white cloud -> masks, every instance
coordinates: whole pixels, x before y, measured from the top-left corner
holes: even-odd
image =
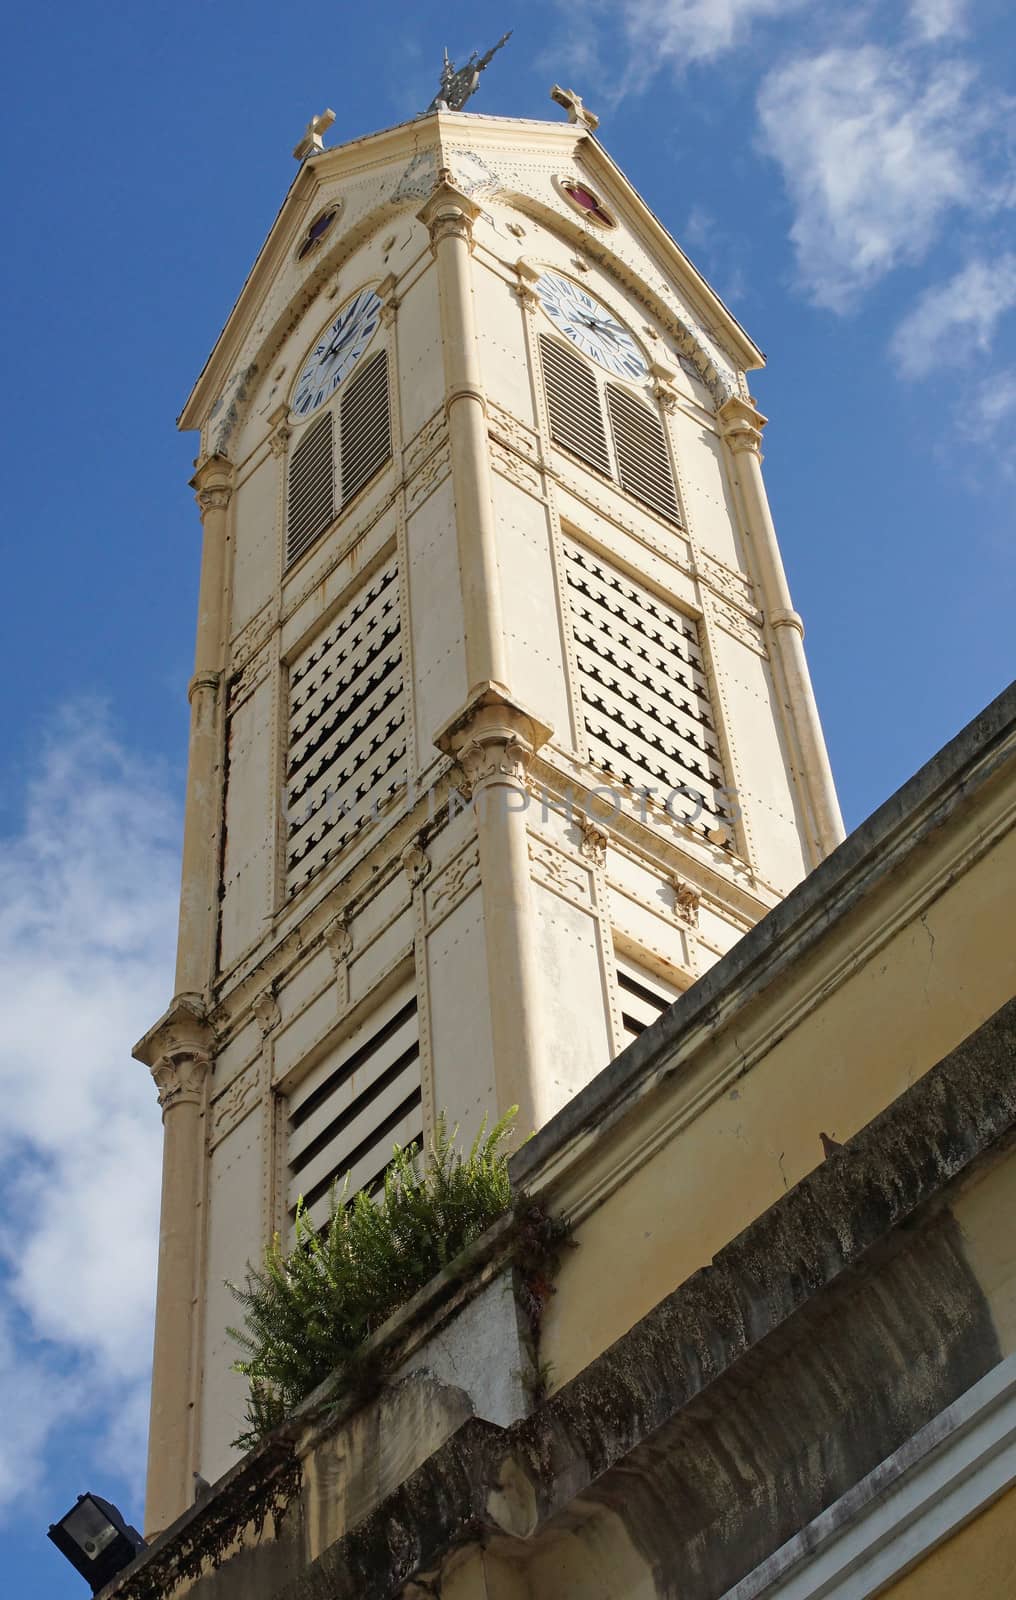
[[[641,69],[647,76],[662,65],[681,66],[694,62],[708,61],[745,42],[755,22],[784,16],[802,9],[811,0],[626,0],[621,13],[630,43],[640,52],[628,76]]]
[[[911,0],[908,8],[911,24],[918,35],[926,41],[935,41],[964,31],[968,0]]]
[[[801,279],[815,302],[839,311],[848,310],[860,293],[897,266],[924,258],[947,212],[958,207],[987,212],[1000,201],[984,168],[984,142],[1006,110],[976,96],[974,69],[957,61],[935,61],[922,67],[902,53],[872,44],[798,58],[768,75],[760,88],[759,109],[764,146],[780,165],[796,212],[791,231]]]
[[[984,353],[990,350],[999,320],[1016,305],[1016,254],[1010,252],[989,260],[972,260],[950,280],[926,291],[898,327],[890,345],[902,376],[917,379],[948,363],[952,365],[976,352]]]
[[[4,1108],[0,1145],[0,1404],[14,1447],[18,1482],[0,1465],[0,1510],[37,1475],[41,1458],[60,1430],[85,1413],[111,1468],[140,1479],[151,1334],[161,1138],[157,1103],[148,1073],[129,1058],[130,1046],[161,1012],[170,994],[179,862],[178,821],[163,782],[117,744],[99,707],[79,704],[56,719],[26,780],[24,817],[18,832],[0,841],[0,1004],[5,1021],[0,1049],[0,1091]]]
[[[993,433],[1016,420],[1016,369],[993,374],[982,380],[975,391],[972,400],[969,427],[981,435]]]

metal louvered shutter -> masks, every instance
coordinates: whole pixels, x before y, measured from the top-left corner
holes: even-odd
[[[541,333],[540,345],[551,432],[554,441],[608,477],[612,475],[598,386],[595,379],[581,361],[556,341]]]
[[[607,384],[607,401],[621,485],[628,493],[667,520],[680,523],[675,487],[664,432],[658,419],[649,408],[619,387]]]
[[[350,381],[340,402],[341,501],[344,507],[391,458],[392,445],[389,404],[387,351],[381,350]]]
[[[564,547],[576,662],[590,761],[636,795],[645,795],[655,821],[683,822],[703,834],[729,820],[724,780],[696,623],[618,569],[570,539]]]
[[[409,1149],[422,1145],[423,1125],[419,1029],[414,979],[408,979],[381,1003],[340,1045],[320,1062],[288,1097],[288,1206],[291,1223],[301,1197],[313,1226],[318,1227],[327,1220],[332,1186],[349,1178],[349,1198],[363,1188],[370,1194],[382,1186],[394,1143]]]
[[[625,1045],[637,1037],[673,1004],[681,992],[678,988],[642,966],[630,957],[615,951],[616,969]]]
[[[286,564],[290,565],[308,548],[332,520],[334,513],[333,458],[333,432],[332,415],[328,412],[292,452],[288,482]]]

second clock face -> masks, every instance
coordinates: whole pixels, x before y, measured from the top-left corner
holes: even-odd
[[[563,335],[585,354],[610,371],[622,377],[638,380],[647,376],[647,365],[634,339],[605,306],[572,281],[552,272],[544,272],[536,286],[542,307]]]
[[[379,325],[382,303],[374,290],[364,289],[352,299],[322,333],[298,379],[292,404],[293,410],[300,415],[308,415],[332,395],[363,353]]]

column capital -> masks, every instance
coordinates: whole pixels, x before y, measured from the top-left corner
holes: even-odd
[[[732,396],[719,407],[717,414],[722,433],[732,451],[736,454],[748,452],[761,459],[762,430],[768,419],[751,404],[738,396]]]
[[[449,237],[462,239],[471,249],[473,224],[482,213],[482,208],[454,183],[448,168],[439,170],[437,185],[417,214],[429,231],[433,248],[443,239]]]
[[[228,505],[232,495],[235,472],[234,464],[222,455],[212,455],[202,461],[190,482],[190,486],[195,490],[195,495],[203,517],[210,510],[224,510]]]
[[[165,1112],[178,1104],[200,1103],[206,1078],[212,1064],[214,1035],[200,996],[190,993],[177,995],[165,1014],[134,1047],[132,1054],[138,1060],[149,1067],[158,1090],[160,1104]]]
[[[462,785],[470,793],[491,784],[523,787],[534,755],[550,737],[553,730],[532,711],[510,697],[500,685],[489,682],[478,686],[466,704],[435,736],[434,743],[458,765],[464,781]]]

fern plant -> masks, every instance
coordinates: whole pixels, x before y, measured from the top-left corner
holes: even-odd
[[[443,1117],[439,1119],[434,1143],[425,1156],[395,1146],[381,1195],[372,1200],[363,1190],[349,1199],[348,1184],[333,1187],[327,1223],[315,1230],[301,1201],[296,1212],[294,1247],[287,1254],[276,1234],[259,1269],[248,1265],[245,1285],[227,1284],[243,1311],[244,1328],[228,1330],[243,1352],[232,1368],[248,1378],[246,1429],[233,1444],[249,1450],[329,1376],[337,1391],[349,1380],[364,1342],[387,1318],[507,1210],[511,1200],[506,1143],[518,1108],[512,1108],[488,1134],[485,1122],[466,1156],[457,1149],[457,1128],[449,1134]]]

